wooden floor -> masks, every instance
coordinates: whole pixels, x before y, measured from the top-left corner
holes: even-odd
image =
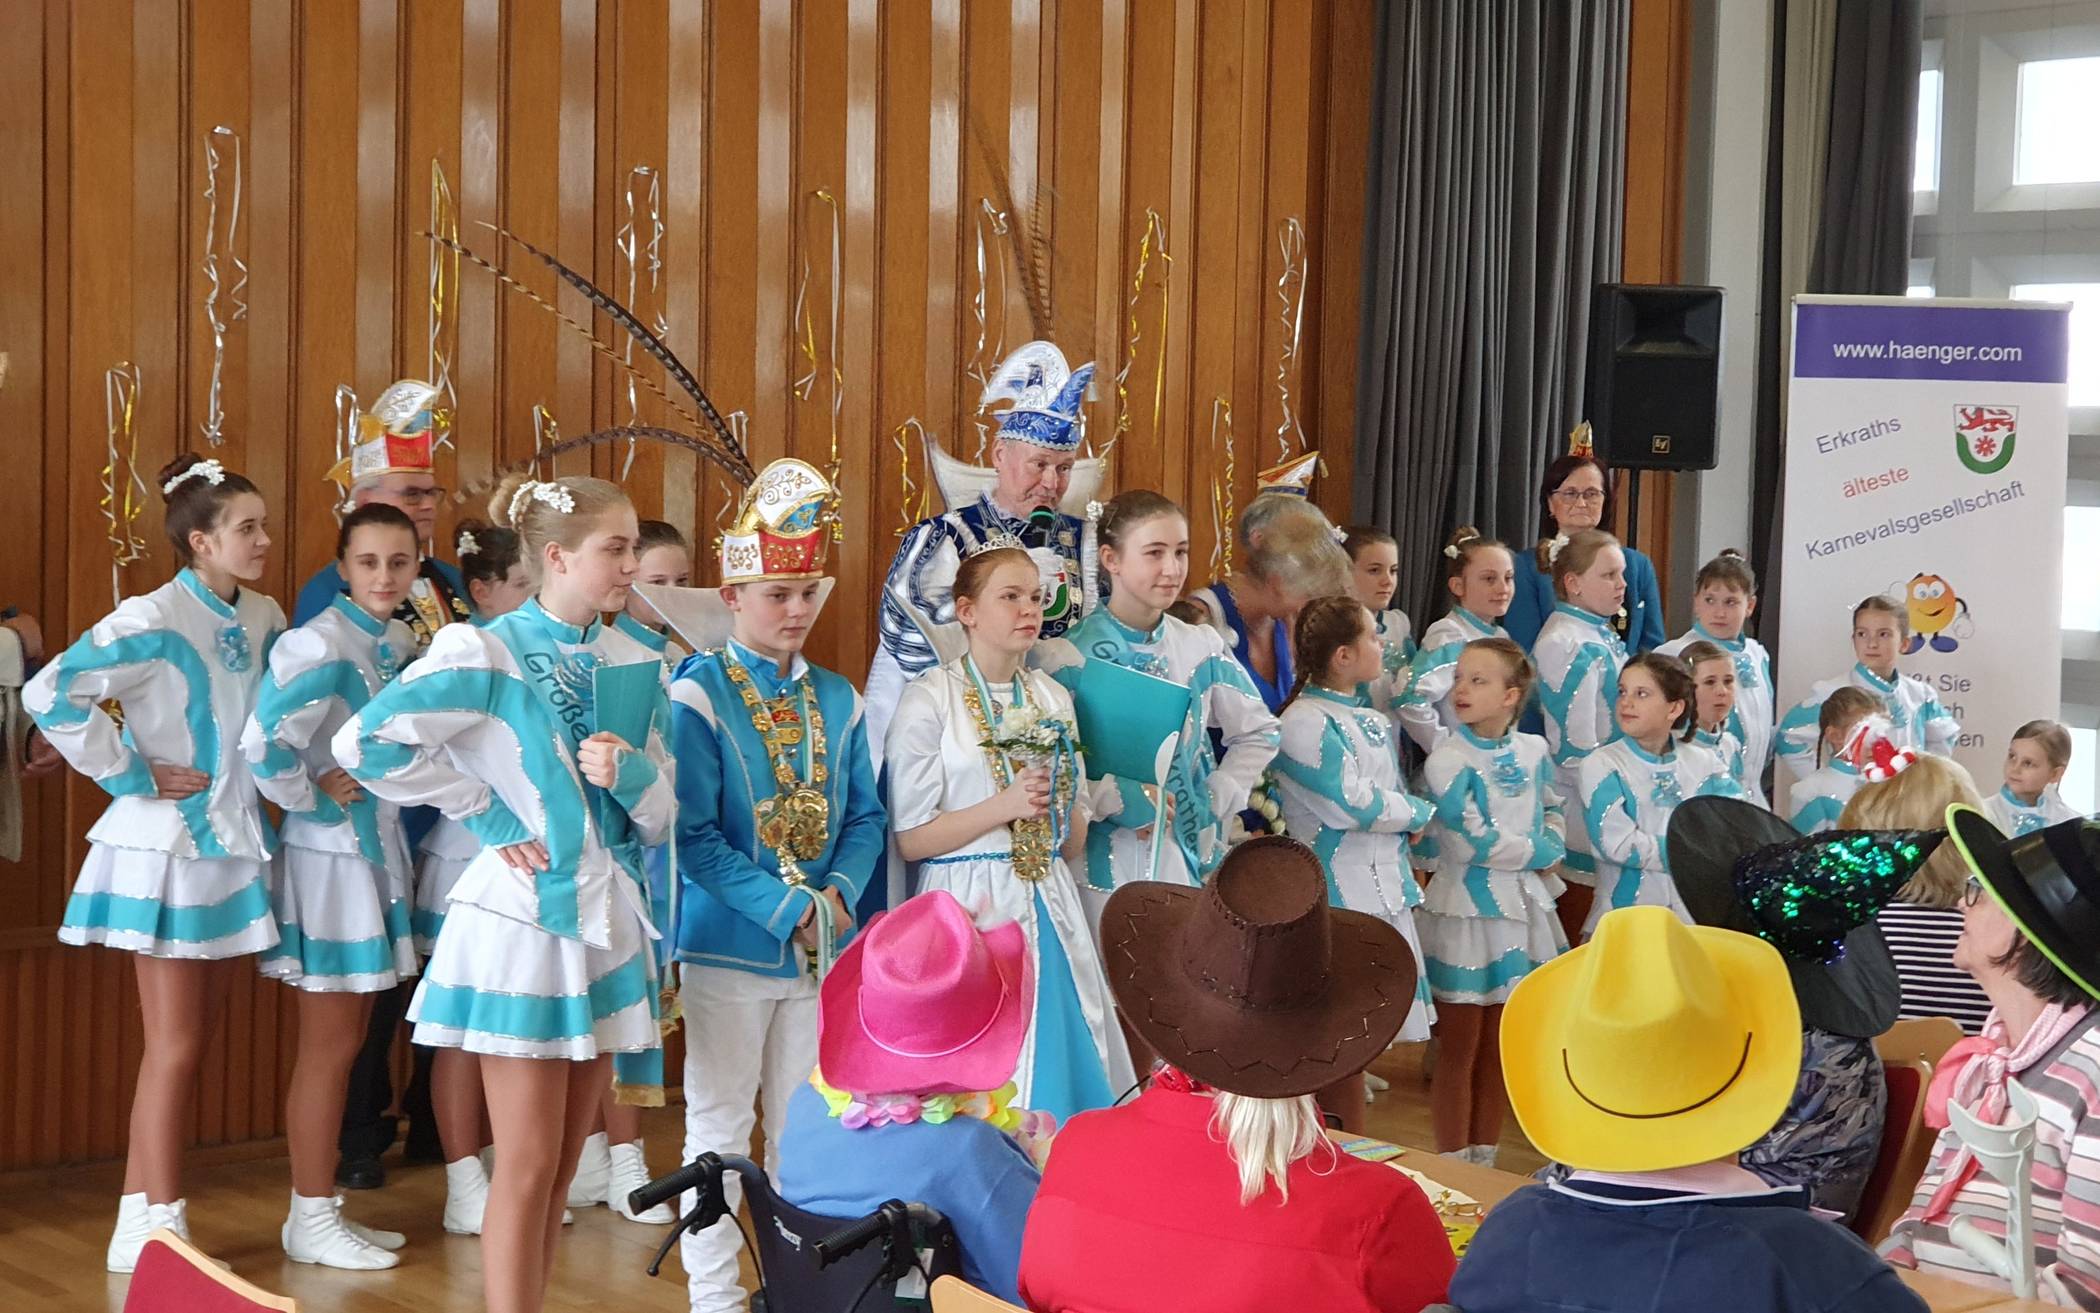
[[[443,1167],[390,1164],[389,1183],[383,1190],[348,1194],[348,1211],[358,1221],[409,1235],[401,1267],[380,1273],[350,1273],[288,1263],[277,1242],[288,1199],[286,1164],[281,1156],[205,1165],[192,1174],[189,1214],[194,1241],[257,1285],[297,1297],[305,1313],[436,1313],[479,1308],[479,1241],[445,1234],[439,1224],[444,1194]],[[15,1178],[0,1185],[0,1310],[121,1311],[129,1279],[103,1272],[103,1255],[114,1216],[122,1169],[109,1165]],[[547,1306],[552,1313],[591,1310],[684,1310],[683,1271],[674,1253],[657,1279],[647,1277],[646,1267],[665,1230],[627,1223],[602,1208],[591,1208],[568,1229]],[[1375,1136],[1419,1148],[1431,1143],[1420,1045],[1391,1051],[1372,1069],[1393,1083],[1371,1106],[1367,1129]],[[645,1118],[650,1163],[659,1173],[675,1168],[682,1136],[681,1109],[652,1110]],[[1500,1167],[1527,1173],[1542,1163],[1511,1121],[1505,1129]]]

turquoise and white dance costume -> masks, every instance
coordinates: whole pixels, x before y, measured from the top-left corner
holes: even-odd
[[[2024,835],[2062,821],[2080,818],[2081,814],[2062,800],[2057,786],[2049,785],[2044,788],[2033,806],[2021,803],[2008,787],[2002,787],[1998,792],[1984,800],[1983,811],[2001,831],[2011,836]]]
[[[677,952],[686,1030],[686,1160],[707,1152],[747,1152],[754,1126],[754,1101],[762,1100],[767,1159],[776,1160],[789,1097],[808,1079],[816,1060],[818,987],[807,952],[792,938],[815,893],[835,889],[850,911],[869,882],[885,869],[887,818],[877,787],[860,696],[844,678],[795,656],[784,677],[775,663],[731,640],[723,649],[698,653],[682,665],[671,685],[679,775]],[[821,853],[797,864],[806,884],[788,884],[777,851],[759,842],[757,807],[781,794],[769,752],[730,674],[732,666],[746,675],[776,724],[793,724],[804,732],[787,750],[795,779],[808,786],[822,761],[828,820]],[[739,1237],[732,1219],[680,1242],[693,1308],[709,1313],[744,1307],[737,1266]],[[813,715],[823,723],[819,756]]]
[[[1837,828],[1844,807],[1861,786],[1862,780],[1856,766],[1841,757],[1834,757],[1795,783],[1788,794],[1788,818],[1793,827],[1806,835]]]
[[[89,833],[90,848],[64,912],[58,938],[68,944],[101,944],[154,957],[220,959],[260,952],[279,942],[270,902],[269,866],[276,842],[238,742],[253,709],[268,653],[285,623],[275,600],[244,587],[229,604],[186,568],[152,593],[127,599],[27,683],[22,703],[47,740],[77,770],[114,798]],[[180,801],[159,798],[151,767],[155,764],[187,766],[210,775],[209,787]],[[124,708],[121,730],[100,706],[113,698]]]
[[[1404,611],[1397,608],[1387,608],[1374,614],[1374,625],[1383,645],[1383,672],[1368,688],[1369,705],[1391,716],[1411,680],[1413,660],[1417,652],[1411,621]]]
[[[1750,769],[1748,751],[1733,729],[1724,728],[1716,732],[1703,729],[1694,730],[1691,742],[1714,754],[1738,788],[1739,795],[1761,807],[1768,807],[1760,782]]]
[[[641,880],[641,849],[668,834],[675,802],[664,705],[655,709],[647,742],[621,754],[615,786],[607,791],[585,783],[575,762],[576,747],[595,730],[594,671],[656,657],[595,620],[581,627],[558,620],[533,599],[482,627],[454,623],[440,630],[426,655],[380,692],[334,738],[336,757],[371,793],[401,806],[433,805],[465,826],[483,845],[451,891],[449,909],[409,1011],[416,1043],[502,1056],[581,1060],[614,1053],[617,1080],[627,1087],[661,1086],[661,1058],[650,922]],[[497,849],[535,839],[547,848],[547,870],[527,873],[508,866]]]
[[[1666,655],[1681,656],[1683,648],[1697,641],[1709,642],[1729,653],[1733,659],[1736,677],[1736,702],[1725,727],[1735,735],[1744,750],[1746,779],[1759,782],[1772,755],[1776,719],[1774,690],[1769,653],[1757,639],[1744,635],[1732,640],[1718,638],[1696,622],[1689,632],[1660,646],[1657,651]],[[1762,805],[1761,788],[1756,795]]]
[[[1456,605],[1447,614],[1430,624],[1422,635],[1421,645],[1413,657],[1406,686],[1394,690],[1394,701],[1383,706],[1424,753],[1433,751],[1445,736],[1453,732],[1459,723],[1450,702],[1457,661],[1467,643],[1488,637],[1509,637],[1499,625],[1481,619]]]
[[[644,854],[645,884],[653,921],[662,937],[656,941],[659,970],[672,958],[672,935],[675,922],[675,843],[668,841],[646,847]],[[613,619],[612,628],[657,655],[662,663],[667,696],[671,673],[690,654],[671,638],[667,631],[658,631],[622,612]]]
[[[1342,694],[1308,682],[1280,717],[1281,745],[1274,765],[1287,832],[1314,848],[1327,872],[1330,904],[1377,917],[1398,929],[1419,961],[1422,951],[1413,910],[1424,897],[1408,860],[1408,837],[1426,828],[1431,816],[1430,804],[1408,793],[1401,780],[1392,727],[1388,717],[1361,694]],[[1415,1002],[1395,1039],[1401,1042],[1427,1041],[1435,1015],[1426,977],[1418,976]]]
[[[1671,739],[1662,755],[1650,754],[1632,739],[1622,737],[1591,752],[1581,764],[1578,796],[1597,865],[1597,894],[1582,931],[1586,941],[1605,912],[1623,907],[1665,905],[1689,923],[1689,914],[1671,879],[1664,845],[1670,818],[1683,799],[1696,796],[1739,796],[1739,791],[1718,757],[1700,745]]]
[[[1537,671],[1544,735],[1554,759],[1557,787],[1565,799],[1577,798],[1581,789],[1582,762],[1592,753],[1618,736],[1616,717],[1619,671],[1627,659],[1627,649],[1609,619],[1562,601],[1543,624],[1530,655]],[[1562,874],[1570,884],[1602,886],[1600,866],[1587,826],[1570,825]]]
[[[1075,696],[1085,661],[1101,660],[1169,680],[1194,691],[1193,708],[1167,779],[1175,809],[1167,842],[1162,845],[1158,879],[1199,885],[1225,858],[1228,822],[1242,809],[1279,749],[1279,725],[1219,630],[1164,615],[1148,634],[1123,625],[1104,605],[1060,637],[1037,646],[1037,666]],[[1153,823],[1156,811],[1140,782],[1109,775],[1092,782],[1083,897],[1090,920],[1096,920],[1108,894],[1124,883],[1145,878],[1152,844],[1137,832]],[[1206,730],[1220,731],[1224,755],[1214,754]]]
[[[1539,736],[1515,732],[1490,740],[1461,725],[1432,751],[1424,768],[1425,784],[1433,796],[1439,861],[1418,921],[1424,948],[1424,974],[1438,1002],[1473,1005],[1503,1004],[1520,979],[1569,947],[1554,906],[1565,885],[1553,869],[1565,855],[1566,822],[1547,743]]]
[[[912,893],[947,889],[985,925],[1016,921],[1027,933],[1037,981],[1035,1011],[1015,1072],[1019,1106],[1051,1112],[1062,1122],[1077,1113],[1108,1106],[1136,1080],[1093,936],[1070,869],[1061,853],[1053,852],[1048,875],[1031,883],[1018,876],[1013,864],[1011,827],[999,826],[948,854],[923,859],[913,871]],[[1041,671],[1024,671],[1010,683],[986,684],[966,656],[931,670],[907,685],[892,717],[884,750],[892,828],[903,833],[1001,792],[965,694],[974,691],[992,723],[1016,706],[1034,709],[1044,720],[1077,726],[1071,696]],[[1088,800],[1083,766],[1075,755],[1053,764],[1053,770],[1074,782],[1073,811],[1083,817]],[[1053,842],[1060,845],[1073,819],[1065,816],[1053,826]]]
[[[260,960],[262,973],[314,992],[378,993],[416,973],[416,956],[410,925],[410,861],[398,806],[369,794],[344,807],[317,788],[319,777],[339,768],[330,746],[336,732],[392,680],[415,649],[415,635],[402,620],[377,620],[339,593],[315,619],[284,634],[272,648],[257,707],[241,743],[263,796],[286,810],[273,903],[281,942]]]
[[[1959,724],[1939,701],[1928,681],[1898,671],[1893,679],[1885,681],[1858,663],[1843,678],[1817,682],[1810,695],[1790,709],[1780,721],[1775,744],[1776,754],[1798,772],[1812,760],[1821,734],[1819,720],[1822,705],[1832,692],[1848,683],[1879,698],[1884,703],[1890,726],[1887,736],[1896,747],[1948,756],[1959,733]]]

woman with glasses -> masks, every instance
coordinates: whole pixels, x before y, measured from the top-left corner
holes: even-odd
[[[1607,471],[1590,451],[1585,432],[1573,449],[1548,467],[1541,485],[1541,521],[1538,535],[1508,534],[1506,541],[1527,543],[1609,525],[1611,504]],[[1614,624],[1631,655],[1637,655],[1665,643],[1663,609],[1655,569],[1650,559],[1630,545],[1624,545],[1626,601]],[[1533,552],[1516,553],[1514,595],[1502,624],[1512,639],[1528,651],[1557,602],[1551,577],[1538,567]]]

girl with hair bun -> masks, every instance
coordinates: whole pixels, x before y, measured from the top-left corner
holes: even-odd
[[[222,1017],[231,961],[276,947],[280,938],[271,907],[269,866],[277,843],[240,750],[241,731],[254,710],[269,651],[285,622],[277,602],[247,586],[263,576],[269,545],[266,505],[252,482],[215,460],[188,453],[160,471],[166,533],[180,567],[173,580],[146,594],[126,599],[29,682],[22,703],[52,747],[114,799],[89,834],[90,849],[64,913],[58,938],[68,944],[98,944],[134,953],[144,1046],[132,1106],[125,1183],[105,1265],[113,1272],[130,1272],[149,1233],[160,1226],[188,1236],[182,1174],[188,1112],[203,1057]],[[122,727],[102,708],[113,700],[124,710]]]
[[[658,663],[657,655],[601,623],[603,613],[621,610],[637,571],[638,519],[624,492],[601,480],[573,476],[546,481],[514,473],[496,487],[490,518],[517,532],[537,595],[482,627],[454,623],[440,630],[428,653],[373,698],[334,738],[335,756],[361,787],[396,806],[431,805],[464,824],[483,845],[451,891],[447,914],[409,1011],[416,1043],[477,1054],[500,1168],[490,1181],[482,1229],[484,1303],[500,1313],[537,1313],[568,1189],[606,1084],[611,1056],[627,1102],[662,1102],[662,1080],[653,929],[643,883],[642,847],[667,839],[674,809],[666,698],[658,681],[638,743],[596,725],[596,674],[603,667]]]

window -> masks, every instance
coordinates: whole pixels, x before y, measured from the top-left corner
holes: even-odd
[[[2085,812],[2100,809],[2100,351],[2100,0],[1928,0],[1915,135],[1913,242],[1907,287],[1910,295],[2059,301],[2071,303],[2070,467],[2065,473],[2061,698],[2057,716],[2073,731],[2074,759],[2061,789],[2067,801]],[[1976,726],[2000,744],[2011,726]]]
[[[2100,137],[2092,130],[2096,118],[2100,118],[2100,56],[2024,61],[2018,65],[2015,140],[2014,184],[2022,185],[2100,181]],[[1937,178],[1938,114],[1935,105],[1932,140]],[[1926,136],[1924,110],[1921,103],[1919,137],[1921,148]]]
[[[1915,143],[1913,188],[1915,192],[1937,192],[1939,183],[1940,157],[1942,74],[1937,67],[1927,67],[1920,72],[1919,111]]]
[[[2073,307],[2070,319],[2071,372],[2070,401],[2071,406],[2100,406],[2100,283],[2016,283],[2008,288],[2011,298],[2028,300],[2070,302]]]

